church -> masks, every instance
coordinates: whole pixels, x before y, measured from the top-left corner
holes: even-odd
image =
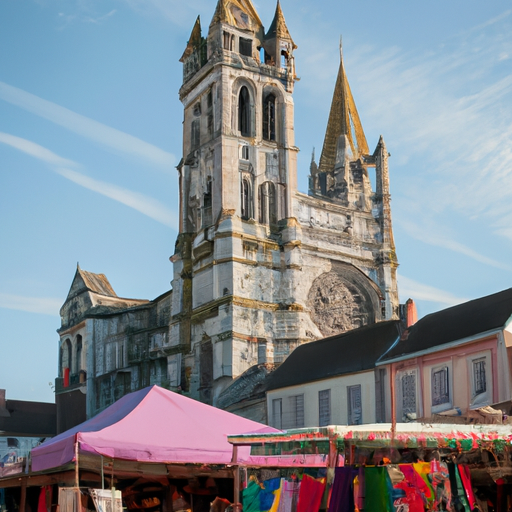
[[[266,30],[251,0],[219,0],[206,31],[197,17],[182,57],[183,83],[178,93],[184,109],[182,158],[179,164],[179,231],[172,260],[172,290],[152,301],[118,298],[106,277],[77,268],[71,289],[61,310],[59,373],[56,382],[57,405],[76,408],[76,421],[92,416],[126,393],[156,383],[207,403],[225,408],[238,397],[251,396],[251,389],[301,344],[378,322],[400,318],[396,277],[397,261],[392,229],[387,148],[382,137],[370,153],[341,58],[322,150],[317,164],[313,155],[309,171],[309,194],[297,191],[297,149],[294,139],[294,90],[296,75],[295,45],[279,2]]]

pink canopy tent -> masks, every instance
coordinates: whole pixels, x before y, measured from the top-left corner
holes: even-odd
[[[41,471],[59,467],[74,461],[76,442],[80,452],[102,455],[110,458],[144,462],[172,464],[176,463],[229,464],[232,458],[232,445],[227,442],[228,434],[256,432],[271,432],[276,430],[264,425],[202,403],[156,386],[152,386],[125,396],[93,418],[45,442],[31,451],[32,471]],[[237,460],[242,463],[250,460],[249,447],[239,448]]]

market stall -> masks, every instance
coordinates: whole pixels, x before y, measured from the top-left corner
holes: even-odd
[[[395,425],[383,424],[297,429],[275,433],[263,433],[228,436],[236,452],[243,446],[251,446],[252,461],[259,459],[261,466],[242,462],[242,480],[246,484],[241,496],[245,511],[314,512],[325,510],[332,512],[350,512],[354,511],[377,512],[389,511],[416,512],[431,510],[507,512],[512,504],[512,472],[511,453],[512,431],[508,425],[462,425],[408,423]],[[324,457],[324,468],[308,466],[311,457]],[[283,462],[291,457],[300,462],[291,472]]]
[[[227,440],[227,434],[236,432],[276,431],[261,424],[201,403],[157,386],[152,386],[125,396],[93,418],[49,440],[31,451],[31,471],[0,480],[0,488],[16,488],[20,510],[25,510],[25,503],[30,500],[33,510],[39,500],[49,503],[48,511],[60,500],[59,488],[75,489],[75,498],[66,497],[67,506],[61,506],[60,512],[66,512],[94,508],[89,499],[82,503],[84,489],[117,489],[122,491],[123,505],[130,510],[146,510],[150,512],[166,512],[175,508],[174,503],[179,502],[199,510],[209,509],[209,502],[217,496],[233,501],[233,482],[232,447]],[[238,456],[242,462],[250,459],[250,447],[240,448]]]

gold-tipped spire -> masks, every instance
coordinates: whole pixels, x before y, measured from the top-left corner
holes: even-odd
[[[344,137],[348,140],[353,157],[356,159],[369,153],[368,146],[366,139],[350,88],[345,72],[342,54],[341,39],[340,40],[340,65],[336,83],[324,142],[319,164],[319,169],[321,172],[334,170],[337,158],[338,142],[340,137]]]

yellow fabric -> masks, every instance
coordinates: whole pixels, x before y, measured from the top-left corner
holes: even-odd
[[[269,512],[277,512],[278,510],[280,499],[281,492],[283,484],[283,480],[281,477],[279,488],[274,491],[273,493],[275,496],[272,506]]]

